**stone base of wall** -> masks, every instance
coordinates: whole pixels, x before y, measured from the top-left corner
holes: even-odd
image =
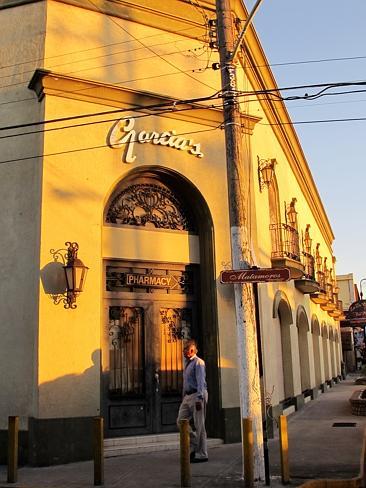
[[[228,443],[241,442],[241,424],[240,407],[235,407],[233,408],[223,408],[221,412],[221,417],[222,431],[224,443]]]
[[[23,465],[27,464],[28,460],[28,431],[19,430],[18,447],[18,461],[19,465]],[[8,430],[0,430],[0,465],[7,465],[8,449]]]
[[[29,453],[28,458],[30,466],[45,466],[57,464],[61,464],[92,459],[93,455],[93,417],[83,417],[79,418],[45,419],[29,418]]]

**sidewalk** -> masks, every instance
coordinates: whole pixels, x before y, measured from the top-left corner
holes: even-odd
[[[323,477],[336,478],[349,478],[358,474],[363,432],[366,425],[366,417],[351,416],[348,399],[354,390],[364,388],[353,384],[354,377],[340,383],[328,390],[316,400],[307,404],[302,410],[291,415],[288,419],[290,469],[291,479],[291,486],[297,486],[307,479]],[[147,454],[131,455],[105,459],[105,488],[171,488],[180,487],[179,451],[166,451]],[[214,487],[229,488],[243,487],[241,478],[242,466],[240,443],[213,447],[209,452],[209,463],[192,465],[192,488]],[[20,467],[18,474],[18,483],[12,486],[24,488],[81,488],[93,486],[93,462],[86,462],[43,468]],[[280,459],[278,445],[278,437],[269,441],[271,486],[276,487],[280,486]],[[6,484],[6,466],[0,466],[0,487],[11,486]],[[355,423],[355,427],[334,427],[333,424],[340,422]]]

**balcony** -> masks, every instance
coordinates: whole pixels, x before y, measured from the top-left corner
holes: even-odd
[[[303,259],[302,259],[304,267],[304,272],[303,276],[299,279],[295,280],[295,287],[304,294],[310,294],[318,292],[320,288],[319,283],[315,279],[315,259],[311,254],[307,252],[303,252],[302,255]]]
[[[304,266],[300,259],[299,238],[298,231],[293,227],[287,224],[279,223],[281,224],[271,224],[270,228],[273,248],[271,257],[272,267],[277,268],[288,268],[290,271],[290,275],[291,279],[301,278],[304,273]]]
[[[319,285],[319,291],[310,295],[311,300],[315,303],[320,305],[324,305],[328,302],[328,298],[325,291],[326,291],[325,276],[324,272],[320,271],[317,271],[316,276],[317,274],[317,281]]]
[[[329,312],[333,312],[337,308],[337,304],[334,301],[333,285],[332,284],[328,282],[325,286],[326,286],[326,292],[327,302],[321,305],[322,310]]]
[[[329,315],[337,320],[343,320],[343,302],[340,300],[338,300],[338,294],[337,296],[336,305],[336,309],[332,311],[328,312]]]

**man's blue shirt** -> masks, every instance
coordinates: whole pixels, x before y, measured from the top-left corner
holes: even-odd
[[[199,398],[203,399],[204,395],[207,390],[206,378],[205,367],[205,362],[196,355],[191,358],[187,360],[183,374],[183,394],[191,391],[196,390]]]

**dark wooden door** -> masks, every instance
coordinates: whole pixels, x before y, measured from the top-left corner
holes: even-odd
[[[103,412],[105,419],[105,433],[107,437],[168,432],[176,431],[176,420],[182,392],[183,348],[183,340],[192,336],[195,330],[196,314],[194,303],[180,299],[177,303],[164,300],[116,300],[108,300],[106,311],[105,341],[102,358],[103,366]]]

